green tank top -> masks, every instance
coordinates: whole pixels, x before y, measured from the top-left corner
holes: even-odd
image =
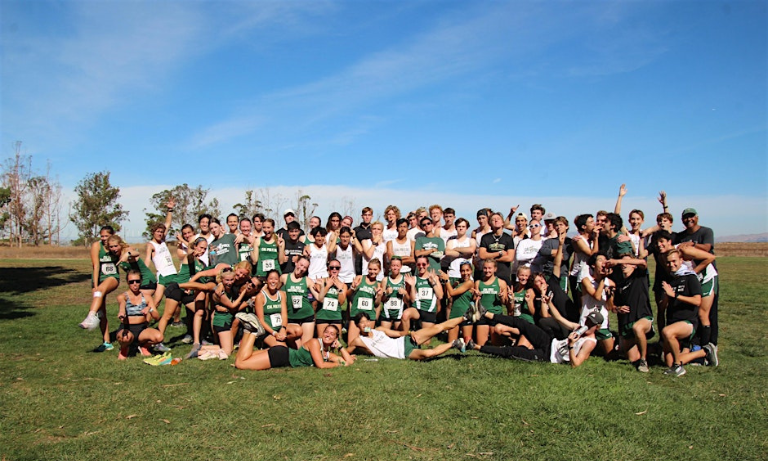
[[[341,321],[342,315],[338,299],[339,295],[339,289],[335,286],[331,286],[325,296],[322,305],[317,311],[316,318],[322,320],[336,320]]]
[[[250,256],[253,249],[252,245],[247,242],[243,242],[238,245],[238,261],[250,261]]]
[[[293,349],[289,349],[289,360],[290,366],[294,368],[301,367],[310,367],[314,365],[314,361],[313,360],[310,352],[303,346],[297,350]]]
[[[367,277],[363,277],[355,295],[350,310],[350,315],[352,319],[360,312],[365,312],[371,320],[376,320],[375,303],[375,298],[378,282],[369,283]]]
[[[278,248],[277,243],[268,243],[261,237],[259,245],[259,259],[256,265],[256,275],[259,277],[265,277],[272,270],[277,270],[280,274],[280,268],[278,256]]]
[[[153,282],[157,279],[154,274],[147,266],[141,258],[137,258],[136,261],[131,263],[127,262],[123,262],[119,264],[121,269],[123,269],[126,273],[130,270],[137,270],[141,273],[142,281],[141,285],[145,285],[149,283]]]
[[[416,299],[413,306],[418,309],[427,312],[435,312],[437,307],[437,299],[433,288],[430,284],[428,279],[416,276],[416,282],[415,286],[416,290]]]
[[[484,283],[481,279],[479,283],[479,290],[481,294],[480,302],[485,309],[494,314],[502,314],[502,303],[499,297],[500,289],[498,277],[495,277],[493,282],[489,284]]]
[[[470,289],[453,299],[453,303],[451,308],[450,319],[461,317],[465,314],[471,305],[473,298],[472,290]],[[457,287],[460,283],[456,285]]]
[[[231,324],[233,320],[234,316],[230,311],[223,312],[216,310],[213,317],[213,325],[220,327],[225,327]],[[225,296],[231,301],[237,298],[237,296],[233,297],[230,293],[225,290],[223,296]]]
[[[288,320],[300,320],[312,316],[314,313],[313,307],[308,298],[309,292],[307,285],[307,277],[302,277],[297,283],[292,280],[292,274],[288,274],[284,288],[287,295],[288,307]]]
[[[522,318],[528,322],[534,325],[534,319],[525,300],[526,289],[514,293],[514,311],[516,315]]]
[[[100,243],[99,252],[99,276],[98,281],[99,283],[110,277],[113,278],[119,279],[117,264],[119,258],[108,252],[102,243]]]
[[[393,292],[386,300],[384,306],[384,318],[388,320],[399,320],[401,319],[404,306],[403,295],[398,293],[399,288],[405,288],[405,278],[401,275],[400,282],[394,283],[390,277],[387,277],[386,282],[386,288],[392,288]]]
[[[266,291],[262,290],[260,294],[264,297],[263,314],[265,323],[275,331],[279,330],[285,323],[282,317],[282,299],[283,293],[279,290],[275,299],[270,298],[270,297]]]

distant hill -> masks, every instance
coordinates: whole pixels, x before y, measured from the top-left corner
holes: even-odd
[[[745,243],[768,242],[768,233],[763,233],[759,234],[753,234],[735,235],[719,237],[715,239],[716,243],[728,242]]]

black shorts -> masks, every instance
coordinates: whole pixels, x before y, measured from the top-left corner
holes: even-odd
[[[315,319],[315,323],[318,324],[334,324],[339,325],[343,324],[341,319],[336,320],[324,319]]]
[[[232,325],[231,322],[223,326],[212,325],[213,329],[217,334],[223,332],[231,332]]]
[[[148,323],[144,322],[146,323],[137,324],[123,325],[117,333],[117,338],[119,338],[123,335],[122,331],[127,329],[133,336],[133,342],[137,341],[141,332],[148,328]]]
[[[289,354],[289,349],[285,346],[275,346],[268,349],[268,355],[271,368],[290,367]]]
[[[422,310],[418,309],[420,320],[423,324],[424,322],[431,323],[437,323],[437,312],[429,312]]]
[[[166,285],[165,295],[167,299],[171,299],[181,304],[189,304],[193,302],[195,298],[194,292],[188,294],[180,288],[178,283],[173,282]]]
[[[294,320],[289,319],[288,323],[291,324],[295,324],[302,325],[306,323],[312,323],[316,322],[314,314],[310,316],[300,319],[292,319]]]

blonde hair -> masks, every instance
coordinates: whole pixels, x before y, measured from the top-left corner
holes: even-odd
[[[252,266],[250,262],[248,261],[241,261],[236,264],[233,268],[235,271],[239,269],[244,269],[249,273],[247,274],[251,274],[252,270]]]
[[[108,248],[110,242],[116,242],[121,246],[121,250],[124,250],[130,246],[127,243],[123,241],[121,237],[116,234],[112,234],[107,240],[107,246]]]

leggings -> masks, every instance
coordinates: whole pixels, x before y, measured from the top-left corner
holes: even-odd
[[[518,329],[521,336],[525,336],[527,340],[531,343],[534,349],[530,349],[520,346],[507,347],[489,346],[482,346],[480,350],[482,352],[507,358],[513,358],[528,361],[549,361],[552,338],[542,329],[518,317],[514,317],[496,314],[493,319],[496,323],[500,323]]]

